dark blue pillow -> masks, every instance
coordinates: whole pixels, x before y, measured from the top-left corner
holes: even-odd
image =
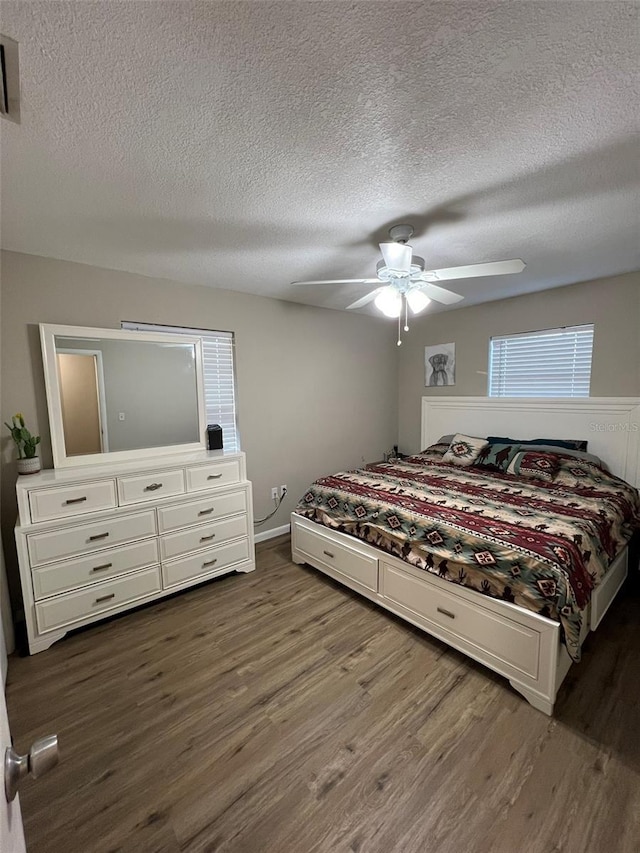
[[[587,440],[574,440],[544,439],[542,438],[530,440],[515,439],[503,437],[489,436],[487,440],[490,444],[507,444],[530,445],[542,445],[586,452],[588,444]]]

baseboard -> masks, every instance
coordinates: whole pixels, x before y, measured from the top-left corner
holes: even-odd
[[[269,530],[258,533],[254,536],[254,541],[257,543],[289,533],[292,525],[288,524]]]

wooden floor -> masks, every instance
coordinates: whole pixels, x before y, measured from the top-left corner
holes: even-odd
[[[597,634],[587,640],[582,664],[571,669],[552,719],[534,710],[500,678],[313,571],[290,563],[288,537],[259,545],[258,570],[250,575],[233,575],[72,636],[35,657],[12,659],[9,670],[8,703],[15,744],[24,750],[36,736],[56,731],[63,761],[49,776],[24,784],[21,797],[29,853],[223,851],[230,853],[546,853],[553,851],[636,853],[640,848],[640,597],[626,592],[616,602]]]

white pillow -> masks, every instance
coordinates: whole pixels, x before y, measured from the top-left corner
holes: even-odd
[[[480,452],[488,443],[486,439],[469,436],[462,434],[456,434],[453,438],[449,447],[443,457],[442,461],[463,467],[471,466],[476,460]]]

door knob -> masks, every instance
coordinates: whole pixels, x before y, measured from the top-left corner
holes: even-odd
[[[5,750],[4,772],[5,794],[7,802],[11,802],[15,797],[21,780],[29,774],[34,778],[38,778],[46,773],[59,763],[59,759],[57,735],[50,735],[39,739],[34,742],[28,754],[20,756],[11,746]]]

